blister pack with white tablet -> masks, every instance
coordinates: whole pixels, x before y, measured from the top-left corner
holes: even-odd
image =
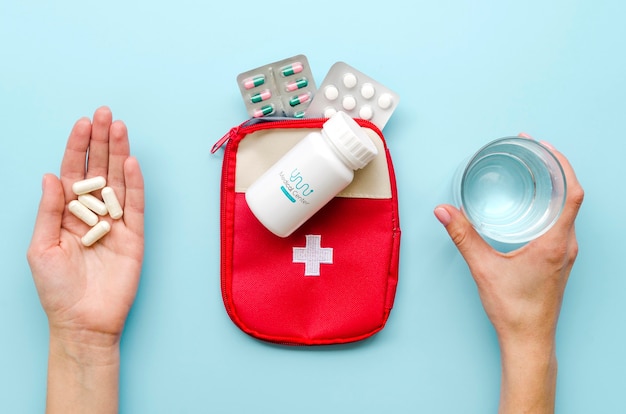
[[[242,73],[238,75],[237,81],[249,115],[256,118],[270,116],[303,117],[316,91],[316,87],[307,58],[303,55],[298,55],[293,57],[265,65]]]
[[[399,95],[383,85],[347,64],[343,62],[337,62],[332,66],[318,90],[313,100],[306,111],[306,118],[314,118],[318,117],[329,118],[338,111],[343,111],[354,118],[360,118],[368,120],[375,124],[379,129],[383,129],[399,102]]]

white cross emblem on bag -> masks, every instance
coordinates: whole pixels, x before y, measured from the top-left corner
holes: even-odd
[[[306,247],[293,247],[293,263],[305,263],[305,269],[304,276],[320,276],[320,264],[333,264],[333,248],[321,248],[321,235],[306,235]]]

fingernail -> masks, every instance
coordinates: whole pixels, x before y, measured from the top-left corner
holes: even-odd
[[[451,217],[449,213],[445,208],[441,207],[437,207],[434,211],[434,213],[436,217],[443,226],[447,226],[450,222],[451,221]]]
[[[530,134],[523,132],[522,132],[517,135],[520,137],[530,139],[534,139]]]

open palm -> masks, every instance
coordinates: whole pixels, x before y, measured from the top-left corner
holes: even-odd
[[[80,337],[88,342],[118,342],[127,316],[137,290],[143,257],[144,238],[143,233],[144,199],[143,179],[137,160],[131,156],[126,126],[120,121],[113,122],[111,111],[106,107],[100,107],[94,114],[93,123],[85,117],[77,121],[69,137],[61,166],[60,179],[50,173],[43,177],[43,191],[31,244],[27,255],[41,302],[49,320],[51,335],[72,338]],[[67,204],[76,197],[70,188],[74,182],[94,176],[103,176],[114,190],[124,210],[123,218],[115,221],[108,216],[99,219],[111,222],[111,230],[106,236],[90,247],[83,246],[80,239],[90,228],[68,211]]]

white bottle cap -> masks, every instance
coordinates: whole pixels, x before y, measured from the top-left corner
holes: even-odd
[[[348,162],[350,167],[355,170],[363,168],[378,154],[378,150],[372,141],[363,129],[353,119],[340,110],[323,124],[323,130],[329,139],[340,153]]]

